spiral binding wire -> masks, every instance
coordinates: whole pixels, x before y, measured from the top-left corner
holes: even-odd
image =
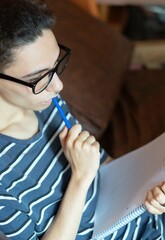
[[[144,205],[142,205],[140,206],[134,210],[130,212],[130,213],[123,217],[109,228],[102,232],[92,237],[90,240],[101,240],[108,236],[119,229],[127,224],[133,220],[138,217],[146,211],[146,209]]]

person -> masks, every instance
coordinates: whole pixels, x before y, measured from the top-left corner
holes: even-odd
[[[84,130],[70,112],[66,103],[59,94],[64,86],[59,77],[63,71],[69,59],[71,50],[57,42],[52,30],[54,23],[54,19],[45,4],[30,0],[0,0],[1,13],[0,18],[0,110],[1,114],[0,123],[0,231],[12,240],[28,240],[32,239],[51,240],[74,240],[89,240],[92,236],[98,191],[99,176],[98,171],[100,163],[107,162],[111,159],[100,146],[97,140],[88,131]],[[165,202],[165,184],[161,183],[146,194],[146,207],[151,213],[147,212],[107,238],[105,239],[163,239],[165,235],[163,226],[164,222]],[[66,129],[57,109],[51,100],[56,97],[67,118],[72,126],[70,130]]]

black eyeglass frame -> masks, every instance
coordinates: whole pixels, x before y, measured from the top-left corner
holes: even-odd
[[[58,76],[63,72],[67,65],[69,58],[71,54],[71,49],[62,45],[63,44],[58,44],[59,48],[65,51],[66,52],[62,58],[56,61],[56,66],[47,71],[47,72],[37,79],[30,83],[14,77],[1,73],[0,74],[0,78],[10,81],[18,83],[28,87],[32,88],[32,90],[34,94],[38,94],[45,90],[47,86],[48,86],[52,79],[55,72],[56,72]],[[52,74],[49,80],[43,89],[40,89],[42,90],[36,93],[35,90],[35,88],[38,82],[44,78],[46,76],[50,74],[51,72]],[[68,58],[68,59],[62,71],[58,74],[58,69],[60,65],[67,56]]]

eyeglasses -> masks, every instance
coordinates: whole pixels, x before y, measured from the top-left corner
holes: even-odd
[[[59,76],[64,70],[66,67],[68,63],[71,53],[71,49],[64,46],[60,44],[58,44],[60,49],[60,53],[58,59],[55,64],[55,66],[51,69],[49,70],[41,76],[35,79],[33,79],[28,82],[16,78],[2,73],[0,73],[0,78],[10,81],[18,83],[31,88],[34,94],[38,94],[45,90],[50,83],[55,73]]]

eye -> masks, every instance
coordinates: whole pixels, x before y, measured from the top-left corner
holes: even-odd
[[[48,75],[48,79],[51,79],[54,73],[54,71],[51,71]]]
[[[37,80],[43,77],[44,77],[44,75],[48,72],[44,71],[46,72],[43,72],[37,75],[37,76],[27,80],[26,81],[30,83],[36,82]]]
[[[36,77],[36,78],[25,80],[29,83],[32,83],[36,81],[36,79],[37,81],[39,77]]]

